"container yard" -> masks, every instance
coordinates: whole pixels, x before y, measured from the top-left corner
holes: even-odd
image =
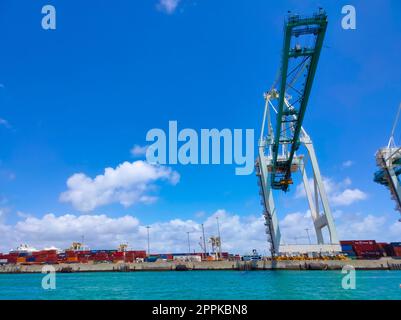
[[[352,265],[360,269],[382,269],[397,270],[401,268],[401,242],[384,243],[373,240],[346,240],[340,241],[341,247],[341,252],[334,254],[320,252],[310,253],[295,252],[291,254],[282,254],[273,258],[260,255],[255,250],[249,255],[241,255],[224,252],[217,258],[215,254],[203,253],[191,253],[149,254],[144,250],[128,250],[122,245],[117,250],[93,250],[81,249],[81,244],[74,243],[71,248],[64,250],[52,249],[36,250],[26,245],[22,245],[8,253],[0,253],[0,272],[40,272],[43,265],[52,265],[57,266],[57,271],[63,272],[128,271],[153,270],[176,270],[180,269],[189,270],[245,270],[287,269],[291,270],[328,269],[340,269],[345,265]]]

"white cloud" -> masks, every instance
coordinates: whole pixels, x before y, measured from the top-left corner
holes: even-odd
[[[165,180],[174,185],[178,183],[180,177],[178,173],[167,167],[151,165],[143,161],[137,161],[133,162],[125,162],[119,165],[115,168],[106,168],[103,175],[99,175],[92,179],[83,173],[77,173],[68,178],[67,183],[68,190],[59,195],[62,202],[69,202],[78,210],[84,212],[88,212],[93,210],[97,207],[113,203],[119,203],[126,207],[130,206],[136,203],[153,203],[157,198],[146,193],[154,189],[153,183],[159,180]]]
[[[385,216],[363,215],[358,213],[356,214],[343,214],[340,221],[338,218],[337,225],[337,229],[339,238],[344,240],[351,239],[369,240],[386,241],[391,241],[389,234],[390,226],[386,223],[392,220],[386,218]]]
[[[352,160],[348,160],[344,162],[343,161],[342,165],[344,168],[348,168],[354,165],[354,162]]]
[[[166,12],[164,13],[170,14],[174,13],[179,4],[180,0],[159,0],[158,5],[157,3],[157,8],[161,11]]]
[[[311,241],[315,242],[314,229],[311,216],[309,210],[305,213],[297,212],[288,214],[279,222],[281,235],[282,237],[283,243],[289,244],[302,243],[308,243],[308,235],[306,229],[308,229],[311,239]]]
[[[144,146],[134,145],[134,146],[130,151],[131,155],[135,157],[138,157],[146,155],[146,153],[148,146]]]
[[[331,204],[334,206],[347,206],[352,204],[352,203],[367,199],[367,195],[362,191],[358,189],[347,189],[342,192],[335,194],[331,196]]]
[[[397,241],[401,233],[401,224],[391,224],[393,220],[393,216],[378,216],[370,214],[366,215],[359,213],[355,214],[336,211],[333,214],[339,239],[344,240],[352,239],[386,241]],[[308,244],[308,239],[306,229],[309,229],[309,233],[312,243],[316,243],[316,238],[313,224],[309,210],[305,213],[297,212],[286,215],[280,222],[280,228],[283,241],[289,244],[299,243]]]
[[[334,181],[330,178],[323,177],[323,182],[329,201],[330,205],[335,207],[342,206],[348,206],[356,202],[361,201],[367,199],[367,194],[359,189],[355,188],[354,189],[350,188],[352,182],[350,178],[347,178],[342,181],[338,182]],[[303,198],[306,196],[304,188],[303,183],[302,183],[297,186],[295,194],[295,198]],[[314,187],[314,183],[313,179],[309,179],[309,184],[312,191]]]

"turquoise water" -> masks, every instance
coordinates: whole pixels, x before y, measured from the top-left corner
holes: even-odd
[[[142,272],[120,273],[82,273],[56,274],[56,290],[44,290],[41,286],[42,274],[0,274],[0,299],[169,299],[335,299],[401,299],[401,271],[356,271],[356,290],[343,290],[341,284],[343,275],[338,271],[258,271],[250,272],[228,271],[189,271],[187,272]]]

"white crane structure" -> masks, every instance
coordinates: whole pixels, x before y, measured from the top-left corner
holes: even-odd
[[[374,181],[387,187],[390,191],[391,197],[396,203],[396,208],[401,214],[401,188],[399,178],[398,178],[401,173],[401,148],[396,145],[394,136],[397,125],[399,120],[401,109],[401,104],[400,104],[390,137],[387,147],[382,148],[377,151],[376,156],[376,163],[379,169],[374,176]]]
[[[278,78],[270,91],[265,94],[265,106],[259,143],[259,156],[256,162],[256,171],[264,213],[266,229],[272,257],[282,254],[308,253],[312,252],[334,254],[341,251],[334,223],[312,141],[302,126],[322,46],[327,24],[327,15],[321,10],[310,17],[302,17],[298,15],[289,15],[284,30],[284,42],[280,73]],[[277,212],[273,194],[274,190],[287,192],[293,183],[292,176],[296,171],[301,173],[306,196],[309,206],[316,234],[317,244],[301,245],[282,245]],[[306,170],[307,159],[302,155],[296,153],[302,145],[307,150],[313,174],[313,189],[310,185]],[[328,229],[329,239],[324,239],[323,233],[324,228]],[[272,115],[276,117],[272,122]]]

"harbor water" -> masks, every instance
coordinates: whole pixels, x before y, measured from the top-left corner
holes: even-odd
[[[194,271],[178,272],[174,271],[132,272],[62,273],[56,275],[56,290],[44,290],[41,285],[44,274],[0,274],[0,299],[145,299],[177,299],[254,299],[258,300],[322,299],[401,299],[401,271],[384,271],[356,271],[356,287],[353,291],[343,289],[342,284],[344,275],[339,271],[252,271],[248,272],[232,271]]]

